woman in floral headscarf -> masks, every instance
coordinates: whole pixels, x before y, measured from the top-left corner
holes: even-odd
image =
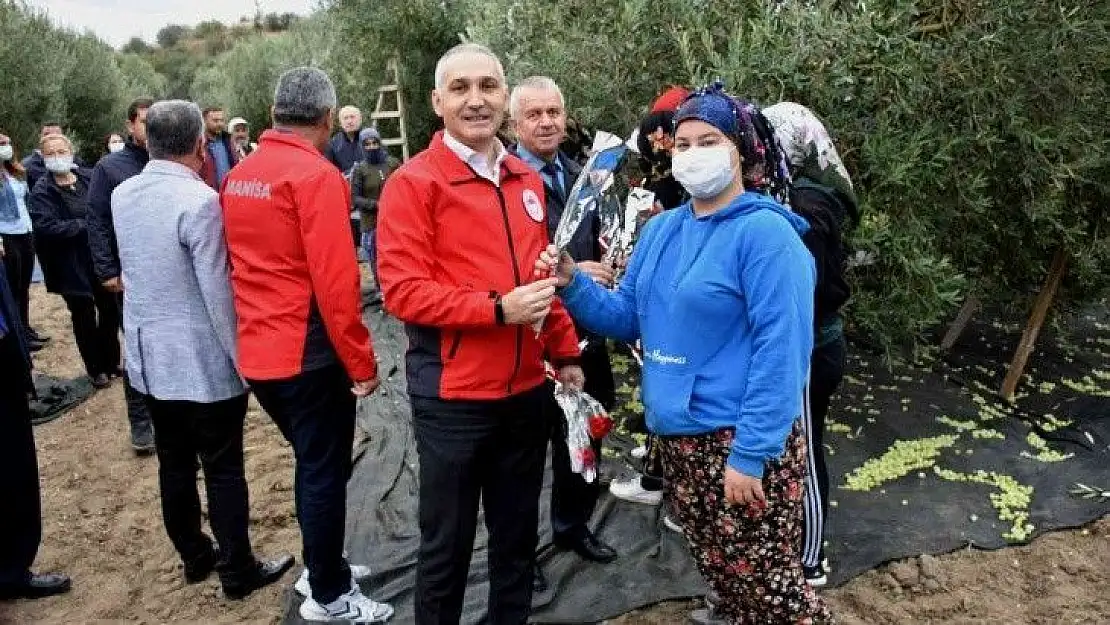
[[[800,559],[806,448],[801,422],[812,341],[814,264],[800,237],[809,228],[805,221],[768,195],[785,198],[789,188],[787,169],[774,141],[766,139],[770,127],[754,105],[730,97],[718,83],[690,95],[676,111],[672,173],[693,200],[649,220],[636,246],[626,273],[616,292],[595,284],[551,246],[536,263],[537,274],[553,272],[562,288],[561,297],[571,314],[590,330],[623,341],[642,340],[644,350],[643,395],[649,429],[659,436],[662,463],[675,518],[689,542],[699,570],[719,599],[716,612],[730,624],[824,623],[831,619],[826,606],[805,582]]]

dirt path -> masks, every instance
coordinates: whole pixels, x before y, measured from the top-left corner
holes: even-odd
[[[35,429],[43,484],[44,540],[35,569],[65,571],[74,577],[73,593],[40,601],[0,604],[0,624],[117,622],[278,623],[284,587],[270,587],[241,602],[224,601],[214,581],[186,587],[175,555],[161,525],[155,459],[137,459],[129,450],[121,387],[118,383],[60,419]],[[866,574],[827,595],[841,623],[1110,623],[1110,520],[1105,519],[1087,529],[1047,536],[1028,546],[989,553],[963,552],[920,563],[912,560]],[[251,536],[260,554],[301,553],[292,500],[292,459],[290,451],[271,422],[252,404],[246,435],[247,472],[251,491]],[[77,376],[81,371],[63,302],[35,285],[32,324],[55,340],[35,357],[39,370],[61,376]],[[690,603],[672,603],[616,619],[614,625],[683,624]]]

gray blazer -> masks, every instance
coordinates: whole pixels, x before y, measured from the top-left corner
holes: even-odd
[[[119,185],[112,194],[111,207],[121,262],[124,303],[125,362],[131,386],[158,399],[211,403],[241,395],[247,390],[236,368],[236,319],[229,276],[229,262],[218,195],[187,167],[171,161],[151,160],[140,173]]]

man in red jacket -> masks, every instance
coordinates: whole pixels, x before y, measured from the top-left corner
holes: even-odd
[[[544,410],[544,360],[554,363],[563,383],[580,389],[584,381],[573,323],[555,298],[551,279],[530,283],[532,264],[547,242],[543,182],[525,163],[508,153],[495,135],[504,115],[508,96],[501,62],[486,47],[464,43],[447,52],[436,66],[433,106],[446,125],[426,149],[392,174],[380,200],[378,267],[385,309],[406,323],[410,339],[406,367],[420,467],[419,518],[421,537],[417,575],[415,618],[416,625],[455,625],[460,619],[481,500],[489,533],[489,622],[499,624],[524,624],[530,614],[539,499],[550,419],[562,417]],[[541,332],[531,326],[543,320]]]
[[[369,333],[361,320],[360,277],[354,250],[349,244],[348,208],[351,203],[349,188],[341,173],[323,157],[336,101],[334,86],[324,72],[311,68],[295,68],[280,76],[272,109],[273,127],[261,136],[258,150],[226,176],[221,195],[238,323],[239,366],[258,399],[293,447],[296,460],[296,511],[302,534],[308,576],[296,588],[308,596],[299,609],[302,617],[309,621],[384,622],[394,613],[391,607],[365,597],[351,579],[369,574],[365,567],[350,567],[343,556],[347,480],[350,474],[355,418],[355,396],[366,396],[378,386],[377,369]]]

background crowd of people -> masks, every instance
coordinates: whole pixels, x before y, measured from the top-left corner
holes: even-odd
[[[225,595],[237,599],[282,578],[294,557],[259,560],[249,542],[242,436],[249,392],[253,393],[294,449],[296,504],[306,568],[295,584],[309,621],[385,622],[394,610],[361,592],[368,568],[348,561],[343,538],[356,402],[376,390],[378,374],[369,332],[361,319],[359,257],[369,261],[385,310],[407,324],[406,368],[420,468],[416,623],[459,623],[480,504],[489,530],[489,614],[492,623],[526,623],[535,591],[547,587],[536,561],[539,498],[548,448],[553,462],[552,521],[555,545],[602,564],[620,557],[588,527],[600,489],[572,471],[562,412],[552,397],[555,383],[587,392],[611,409],[616,396],[608,339],[641,346],[646,429],[651,436],[643,475],[610,485],[613,495],[640,504],[668,503],[668,524],[685,535],[712,593],[710,607],[691,616],[702,623],[825,622],[831,618],[814,589],[824,583],[823,527],[828,485],[820,440],[829,400],[843,373],[845,349],[839,309],[848,298],[841,233],[859,219],[852,184],[822,123],[806,107],[786,102],[763,110],[714,84],[696,91],[667,87],[638,127],[639,184],[654,193],[656,213],[643,228],[623,276],[602,261],[598,215],[585,219],[564,250],[549,246],[582,165],[563,149],[569,121],[562,92],[552,79],[533,75],[509,90],[500,59],[481,45],[462,43],[437,63],[432,102],[444,125],[425,150],[402,165],[389,155],[376,128],[364,128],[358,108],[338,108],[332,81],[319,69],[299,68],[283,73],[274,91],[273,124],[253,144],[246,121],[190,102],[137,99],[128,110],[127,133],[107,136],[100,162],[85,168],[60,124],[44,123],[39,146],[22,164],[9,137],[0,134],[0,231],[5,270],[0,290],[1,361],[25,382],[3,393],[5,405],[25,415],[31,353],[48,341],[29,326],[29,289],[36,252],[49,290],[63,297],[70,311],[78,350],[95,387],[124,378],[132,445],[138,454],[157,454],[164,524],[190,584],[217,573]],[[30,574],[39,539],[37,476],[29,419],[5,439],[5,462],[18,463],[26,530],[3,555],[0,595],[33,597],[68,590],[68,578]],[[197,470],[204,471],[212,539],[203,530]],[[507,113],[513,142],[500,139]]]

